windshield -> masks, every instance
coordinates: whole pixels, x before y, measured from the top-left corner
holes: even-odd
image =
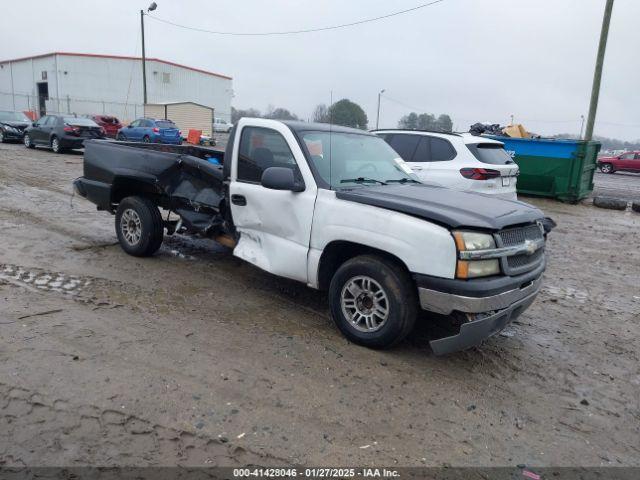
[[[9,121],[28,122],[32,121],[24,114],[20,112],[0,111],[0,121]]]
[[[93,127],[97,127],[98,125],[92,120],[87,118],[75,117],[64,117],[64,123],[69,125],[80,126]]]
[[[169,121],[156,121],[156,126],[159,128],[169,128],[173,129],[177,128],[175,124],[173,122]]]
[[[513,164],[514,162],[512,158],[504,149],[502,145],[491,143],[482,143],[480,144],[471,144],[467,145],[469,149],[480,162],[487,164],[500,165]]]
[[[310,131],[302,133],[302,138],[310,155],[310,160],[320,176],[332,189],[350,187],[359,184],[374,184],[394,182],[415,182],[417,178],[408,166],[388,144],[379,137],[361,134]]]

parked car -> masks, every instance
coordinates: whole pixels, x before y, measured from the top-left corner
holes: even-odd
[[[123,126],[119,119],[113,116],[105,115],[87,115],[84,117],[90,118],[100,126],[105,129],[106,136],[112,138],[116,138],[118,132]]]
[[[517,199],[516,185],[519,168],[508,153],[504,149],[501,142],[469,134],[445,133],[426,131],[402,130],[379,130],[373,132],[384,139],[412,169],[421,181],[459,190],[493,195],[508,199]]]
[[[233,124],[223,119],[219,118],[215,118],[213,124],[213,130],[214,132],[223,133],[229,133],[233,127]]]
[[[611,174],[619,171],[640,172],[640,151],[631,151],[616,156],[608,157],[601,157],[597,159],[597,164],[601,171],[602,172]]]
[[[126,127],[120,129],[117,134],[116,139],[122,141],[138,141],[147,143],[182,144],[182,134],[176,125],[170,120],[146,118],[141,118],[134,121]]]
[[[56,153],[61,153],[66,150],[83,148],[85,139],[105,139],[105,130],[90,119],[82,117],[77,117],[65,115],[45,115],[25,130],[23,141],[25,146],[29,148],[34,148],[38,145],[50,147]]]
[[[4,143],[5,141],[14,140],[22,141],[25,129],[33,122],[23,112],[7,111],[0,111],[0,143]]]
[[[116,234],[123,250],[133,256],[152,256],[161,246],[165,232],[209,237],[231,248],[233,255],[275,275],[303,282],[312,288],[328,290],[329,309],[338,328],[350,341],[373,348],[393,347],[410,333],[421,309],[446,316],[450,329],[430,343],[436,355],[468,348],[499,332],[532,304],[542,285],[545,262],[545,237],[553,225],[538,208],[524,203],[421,184],[393,149],[376,135],[354,129],[323,124],[242,118],[232,130],[226,151],[194,146],[170,146],[89,142],[84,155],[84,176],[74,181],[75,192],[115,216]],[[181,218],[172,221],[161,214],[160,208],[170,210]],[[214,155],[218,165],[210,163]]]

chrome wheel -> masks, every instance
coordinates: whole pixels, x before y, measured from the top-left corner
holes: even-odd
[[[142,223],[140,217],[136,211],[132,209],[128,209],[123,212],[120,223],[121,231],[124,238],[129,245],[133,246],[139,244],[142,234]]]
[[[380,284],[370,277],[366,276],[358,276],[352,278],[346,282],[341,292],[341,306],[342,312],[345,317],[350,323],[352,327],[361,332],[374,332],[383,327],[387,320],[389,315],[389,301],[386,293]]]
[[[57,138],[53,138],[51,144],[52,149],[54,153],[59,153],[60,149],[60,144],[58,139]]]
[[[612,168],[611,164],[602,164],[600,168],[601,172],[606,173],[611,173],[612,169]]]
[[[0,132],[0,143],[4,143],[4,133],[1,129]]]
[[[30,147],[31,146],[30,137],[28,134],[25,134],[24,139],[23,137],[24,144],[26,147]]]

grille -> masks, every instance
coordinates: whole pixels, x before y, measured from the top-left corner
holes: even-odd
[[[543,238],[543,235],[540,229],[537,225],[530,225],[525,227],[504,230],[498,233],[499,236],[502,241],[503,246],[507,247],[521,244],[525,242],[525,240],[534,240]]]
[[[510,269],[519,269],[528,266],[534,266],[538,264],[544,254],[544,249],[541,248],[532,255],[518,255],[510,257],[507,257],[507,264]]]
[[[524,254],[503,258],[501,261],[504,273],[508,275],[518,275],[532,270],[541,264],[544,259],[544,247],[530,255]],[[543,238],[543,234],[538,225],[535,224],[522,227],[509,229],[498,232],[499,246],[506,247],[514,246],[523,244],[527,240],[538,240]]]

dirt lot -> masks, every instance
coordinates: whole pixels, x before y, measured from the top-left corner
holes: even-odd
[[[207,241],[170,238],[154,258],[138,259],[125,255],[117,245],[111,216],[78,197],[72,198],[70,184],[82,172],[82,154],[55,155],[45,150],[30,151],[19,145],[0,145],[0,465],[200,465],[281,464],[386,466],[601,465],[640,465],[640,214],[532,200],[559,224],[551,236],[545,286],[536,303],[509,329],[477,349],[441,358],[431,355],[423,327],[401,346],[389,352],[372,351],[347,343],[331,323],[323,295],[298,284],[278,279],[233,258],[226,250]]]

